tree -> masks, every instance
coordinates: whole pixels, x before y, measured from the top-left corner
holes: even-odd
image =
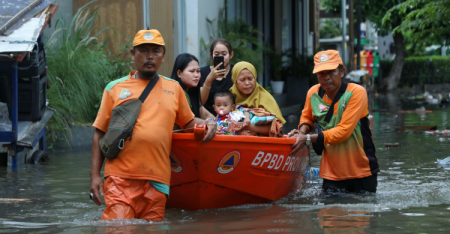
[[[341,19],[335,18],[328,18],[330,19],[325,19],[321,20],[321,24],[319,28],[320,30],[320,34],[321,38],[334,38],[342,35],[341,30],[342,26],[340,25],[342,24]]]
[[[405,46],[406,52],[408,57],[411,56],[425,56],[433,54],[435,52],[426,52],[426,47],[428,46],[442,44],[442,39],[433,36],[433,34],[428,35],[422,38],[420,38],[420,43],[417,38],[417,33],[412,31],[413,30],[409,30],[404,32],[403,31]]]
[[[398,27],[394,28],[394,33],[404,33],[408,31],[412,31],[412,35],[415,40],[429,38],[431,34],[433,38],[446,39],[450,38],[450,0],[407,0],[406,2],[400,3],[388,10],[382,20],[382,24],[389,24],[392,14],[396,13],[401,15],[404,19]]]
[[[386,12],[392,8],[408,0],[379,0],[375,1],[371,0],[361,0],[361,15],[363,19],[367,19],[375,24],[378,34],[383,36],[391,32],[396,28],[401,25],[403,18],[397,11],[392,11],[388,21],[383,24],[383,18]],[[396,56],[393,65],[389,74],[384,80],[383,85],[387,90],[393,90],[399,82],[406,55],[404,41],[404,37],[402,32],[397,32],[393,34]],[[330,12],[340,14],[341,5],[341,1],[331,0],[323,0],[323,5],[329,13]],[[354,5],[354,15],[356,15],[358,0],[351,1]],[[355,20],[358,17],[354,17]]]

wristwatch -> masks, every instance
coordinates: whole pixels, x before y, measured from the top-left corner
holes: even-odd
[[[310,134],[305,135],[307,136],[307,138],[305,142],[305,143],[308,147],[311,143],[311,141]]]

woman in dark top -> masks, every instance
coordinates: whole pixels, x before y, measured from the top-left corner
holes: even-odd
[[[193,55],[188,53],[184,53],[177,56],[173,69],[171,76],[171,78],[179,83],[183,89],[191,109],[195,116],[202,119],[211,118],[215,117],[205,109],[200,101],[200,89],[198,84],[200,79],[200,69],[198,59]]]
[[[231,71],[233,67],[230,63],[233,56],[233,51],[230,42],[222,38],[220,38],[213,41],[210,48],[210,55],[212,60],[216,56],[224,56],[224,65],[225,69],[218,70],[221,64],[217,65],[217,67],[210,66],[206,66],[201,68],[201,75],[200,82],[199,86],[201,87],[201,102],[208,111],[215,116],[217,115],[213,107],[214,103],[214,95],[217,91],[222,89],[227,90],[231,88],[233,84],[231,77]]]

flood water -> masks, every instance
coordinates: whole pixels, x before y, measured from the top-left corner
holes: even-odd
[[[396,131],[397,127],[404,126],[437,125],[440,130],[448,126],[450,115],[450,108],[426,107],[434,112],[423,114],[411,113],[399,114],[398,110],[413,110],[421,105],[417,103],[403,101],[399,98],[383,96],[370,103],[374,110],[380,110],[371,113],[374,117],[371,123],[378,160],[381,170],[378,176],[378,190],[376,195],[362,195],[350,194],[337,197],[320,197],[321,179],[305,181],[302,189],[272,204],[260,204],[199,211],[192,211],[167,208],[165,221],[154,223],[142,220],[100,221],[104,206],[98,207],[89,198],[89,189],[90,151],[74,152],[57,152],[50,154],[50,161],[48,165],[20,165],[17,172],[12,172],[10,168],[0,167],[0,198],[28,198],[31,202],[7,203],[0,203],[0,233],[229,233],[268,233],[272,232],[317,233],[448,233],[450,229],[450,170],[437,167],[437,159],[443,159],[450,156],[450,135],[435,136]],[[285,116],[288,122],[284,129],[296,128],[299,116]],[[320,157],[312,154],[310,164],[314,167],[320,167]],[[400,143],[401,147],[386,149],[384,143]]]

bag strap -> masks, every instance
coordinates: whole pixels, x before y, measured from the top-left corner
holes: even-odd
[[[143,103],[151,91],[158,81],[159,80],[159,76],[160,75],[156,74],[155,75],[148,84],[142,93],[139,98],[139,100]]]
[[[334,98],[332,103],[328,111],[324,121],[327,123],[330,121],[334,111],[334,107],[335,103],[339,101],[342,96],[345,92],[347,88],[348,84],[347,83],[342,81],[341,84],[340,88],[338,92]],[[323,100],[324,93],[325,95],[325,90],[321,87],[319,89],[319,95]]]

